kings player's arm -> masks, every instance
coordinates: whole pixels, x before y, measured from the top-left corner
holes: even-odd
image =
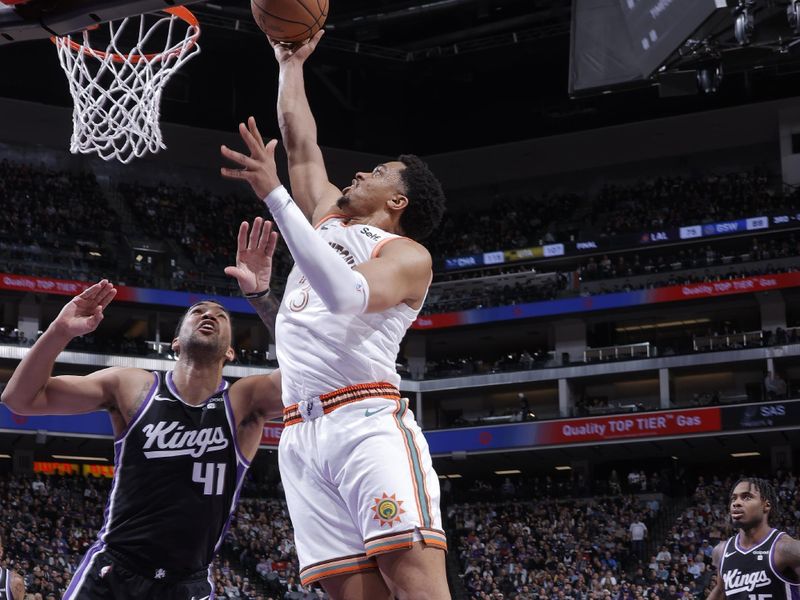
[[[779,539],[776,544],[773,557],[774,561],[774,566],[778,573],[788,580],[796,583],[800,583],[800,541],[792,538],[788,535],[784,534]]]
[[[12,596],[13,600],[24,600],[25,594],[25,586],[24,579],[17,573],[12,571],[8,574],[11,578],[11,588]]]
[[[306,60],[314,51],[325,31],[321,29],[311,40],[300,46],[286,46],[279,43],[272,43],[279,66],[279,77],[277,115],[283,143],[287,153],[290,189],[300,209],[313,225],[325,215],[335,211],[336,202],[343,193],[329,181],[321,150],[317,142],[317,127],[305,91],[303,67]]]
[[[231,385],[229,395],[233,407],[234,417],[237,424],[237,443],[245,456],[249,461],[254,458],[261,443],[264,427],[268,421],[279,419],[282,415],[281,386],[280,371],[277,369],[267,375],[254,375],[241,378]]]
[[[724,586],[720,571],[720,567],[725,547],[725,542],[719,542],[712,552],[712,562],[715,572],[715,584],[708,596],[708,600],[724,600],[725,596],[724,591]]]
[[[154,382],[153,374],[140,369],[111,367],[83,376],[52,376],[52,370],[58,356],[73,338],[95,330],[103,318],[103,311],[116,294],[116,289],[108,281],[104,280],[90,287],[67,303],[56,318],[25,355],[13,373],[0,399],[12,412],[22,415],[70,415],[102,410],[110,411],[115,433],[122,432]]]

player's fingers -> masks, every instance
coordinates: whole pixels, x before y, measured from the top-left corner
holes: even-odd
[[[224,273],[229,276],[237,279],[238,280],[245,275],[238,267],[230,266],[224,268]]]
[[[104,318],[103,309],[101,306],[97,306],[92,315],[88,319],[89,322],[95,329]]]
[[[256,170],[260,167],[259,163],[255,160],[237,151],[231,149],[224,145],[221,145],[221,152],[224,157],[248,169]]]
[[[265,253],[270,257],[274,254],[279,236],[277,232],[271,231],[269,234],[265,247]]]
[[[259,145],[247,125],[240,123],[239,126],[239,131],[242,138],[250,151],[252,157],[258,158],[263,152],[263,145]]]
[[[117,289],[112,287],[110,289],[106,290],[104,294],[98,299],[98,303],[101,310],[108,306],[108,305],[113,299],[117,293]]]
[[[263,148],[265,144],[259,130],[258,130],[255,118],[251,115],[248,119],[248,128],[251,134],[260,148]]]
[[[76,297],[80,299],[92,301],[101,293],[101,290],[109,284],[107,280],[104,279],[93,285],[87,288]]]
[[[237,238],[237,251],[247,250],[247,244],[249,225],[248,221],[243,221],[240,226]]]
[[[263,221],[262,217],[256,217],[253,222],[253,225],[251,229],[248,244],[248,249],[255,249],[258,247]]]
[[[263,250],[266,244],[270,234],[272,227],[272,221],[264,220],[262,224],[259,236],[258,244],[257,246],[259,250]]]
[[[244,169],[234,169],[223,167],[220,170],[221,175],[226,178],[244,180],[250,183],[255,174],[251,171],[248,171]]]
[[[267,156],[274,159],[274,154],[278,141],[277,139],[272,139],[266,144],[265,149]]]
[[[313,50],[319,42],[325,33],[325,29],[320,29],[316,34],[309,39],[308,44]]]

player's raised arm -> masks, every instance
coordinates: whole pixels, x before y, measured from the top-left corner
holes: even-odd
[[[237,240],[236,266],[225,267],[225,273],[237,280],[241,291],[269,330],[273,340],[275,340],[275,321],[280,304],[270,289],[270,283],[273,264],[272,260],[278,240],[278,233],[272,230],[272,223],[256,216],[251,227],[246,221],[241,223]]]
[[[314,223],[332,209],[342,192],[329,182],[322,154],[317,141],[317,126],[309,105],[305,90],[303,66],[306,60],[312,54],[324,33],[322,29],[306,43],[301,45],[287,45],[271,41],[279,67],[279,79],[277,113],[282,138],[287,154],[291,190],[304,214]]]
[[[103,311],[117,293],[115,287],[105,279],[88,288],[67,303],[56,318],[26,354],[12,375],[0,398],[14,413],[25,415],[50,414],[73,414],[108,408],[112,400],[119,369],[105,369],[86,376],[50,376],[56,359],[72,338],[94,331],[103,319]]]

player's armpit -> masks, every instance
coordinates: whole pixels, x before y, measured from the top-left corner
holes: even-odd
[[[280,370],[277,369],[268,375],[257,375],[245,377],[237,381],[231,386],[230,395],[237,421],[241,423],[250,419],[257,419],[263,421],[275,419],[281,416],[283,408],[281,397],[281,383]]]
[[[427,250],[419,244],[409,239],[399,238],[386,244],[381,248],[377,257],[355,267],[365,278],[369,286],[369,300],[366,312],[380,312],[404,302],[413,308],[419,308],[430,283],[432,274],[432,260]]]

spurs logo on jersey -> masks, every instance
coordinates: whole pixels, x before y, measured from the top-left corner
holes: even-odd
[[[198,429],[189,429],[178,421],[167,422],[160,421],[156,423],[149,423],[141,429],[146,438],[143,448],[143,454],[148,458],[163,458],[187,455],[197,458],[208,452],[223,450],[228,447],[228,439],[221,427]],[[159,450],[148,450],[154,446]]]
[[[762,542],[748,549],[741,548],[738,535],[729,539],[725,546],[719,570],[724,586],[724,592],[727,599],[734,600],[751,600],[755,598],[762,600],[797,600],[800,589],[795,583],[786,579],[774,569],[773,550],[776,542],[784,534],[773,529]]]

